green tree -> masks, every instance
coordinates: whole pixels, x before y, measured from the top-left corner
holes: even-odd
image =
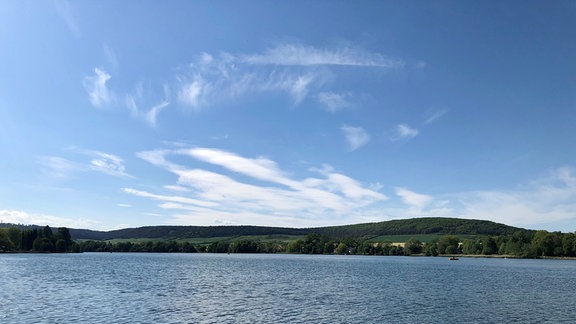
[[[465,239],[462,243],[462,253],[467,254],[473,255],[477,255],[482,253],[482,244],[481,240],[475,239]]]
[[[491,237],[488,237],[483,240],[482,249],[482,254],[485,255],[490,255],[495,254],[498,252],[498,248],[495,240]]]
[[[69,250],[69,247],[72,241],[71,236],[69,230],[65,227],[60,227],[54,235],[53,242],[54,240],[55,249],[60,252],[65,252]]]
[[[48,238],[44,237],[38,237],[34,240],[33,245],[33,250],[37,252],[50,252],[54,250],[54,246],[52,242]]]
[[[437,245],[438,245],[438,253],[441,254],[453,254],[460,253],[459,245],[460,241],[458,237],[452,235],[448,235],[440,238]]]
[[[27,251],[29,251],[33,249],[33,244],[36,239],[38,236],[38,231],[35,227],[34,229],[25,229],[22,231],[21,238],[21,243],[20,245],[22,250]]]
[[[52,242],[54,241],[54,238],[52,230],[47,224],[42,230],[41,235],[39,235],[47,239]]]
[[[422,253],[423,249],[423,243],[419,240],[414,238],[411,238],[405,243],[404,247],[404,251],[406,255],[418,254]]]
[[[7,233],[8,237],[14,246],[15,249],[17,250],[21,248],[20,246],[21,240],[21,230],[18,228],[13,226],[7,229]]]
[[[338,244],[335,250],[335,253],[338,254],[343,255],[348,253],[348,248],[345,243],[342,242]]]
[[[14,245],[10,239],[8,233],[7,229],[3,228],[0,228],[0,252],[7,252],[12,251],[15,249]]]
[[[428,256],[438,256],[439,252],[438,251],[438,245],[436,240],[432,240],[432,241],[426,243],[424,247],[425,254]]]
[[[229,252],[232,253],[257,253],[258,251],[258,243],[252,240],[239,240],[241,241],[236,241],[230,244],[229,248]]]
[[[289,253],[302,253],[303,249],[304,243],[302,240],[298,239],[299,240],[296,240],[289,242],[286,248],[286,252]]]

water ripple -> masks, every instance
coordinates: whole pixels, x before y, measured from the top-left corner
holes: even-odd
[[[571,322],[573,302],[576,298],[575,285],[576,262],[547,260],[516,260],[462,259],[456,263],[439,258],[370,257],[348,256],[169,254],[86,254],[64,255],[0,255],[0,323],[465,323],[550,323]]]

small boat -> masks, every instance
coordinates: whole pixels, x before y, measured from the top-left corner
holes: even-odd
[[[448,259],[454,261],[455,260],[459,260],[459,258],[457,257],[451,257]]]

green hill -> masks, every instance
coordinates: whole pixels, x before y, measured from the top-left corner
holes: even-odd
[[[338,226],[311,228],[293,228],[250,226],[150,226],[109,231],[96,231],[80,229],[69,229],[73,239],[92,240],[135,239],[182,239],[228,237],[232,238],[237,237],[272,235],[283,235],[302,236],[313,233],[324,235],[335,238],[343,238],[347,237],[364,240],[380,236],[436,234],[441,235],[488,235],[492,236],[512,234],[517,231],[529,231],[524,229],[484,220],[476,220],[437,217],[433,218],[418,218]]]

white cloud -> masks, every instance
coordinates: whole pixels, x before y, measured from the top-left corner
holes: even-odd
[[[203,103],[203,99],[209,96],[211,87],[209,83],[204,82],[201,76],[196,75],[192,81],[187,82],[181,81],[181,87],[178,93],[178,97],[179,101],[185,104],[197,109],[201,107]]]
[[[51,156],[47,156],[43,157],[39,157],[38,163],[43,166],[43,173],[48,176],[61,179],[66,179],[73,175],[76,172],[82,170],[82,166],[79,164],[70,160],[61,157]]]
[[[91,151],[91,155],[96,157],[90,161],[89,167],[91,170],[99,172],[113,176],[122,177],[132,177],[126,171],[124,164],[122,159],[115,155],[96,151]]]
[[[316,100],[330,112],[336,112],[348,108],[352,106],[350,99],[352,97],[350,93],[336,93],[327,91],[329,92],[321,92],[316,96]]]
[[[320,219],[346,217],[349,213],[387,199],[387,197],[349,177],[326,168],[319,171],[322,177],[316,178],[295,179],[279,168],[276,162],[263,157],[247,158],[231,152],[207,148],[190,148],[192,149],[162,150],[138,153],[138,156],[176,175],[176,183],[163,186],[168,189],[176,189],[177,195],[161,195],[131,188],[123,189],[126,193],[159,201],[159,207],[175,212],[174,221],[185,219],[189,222],[193,219],[211,217],[212,221],[218,219],[235,223],[240,215],[245,215],[244,223],[254,220],[253,224],[274,224],[276,220],[291,221],[297,219],[313,222]],[[191,168],[171,162],[171,155],[186,155],[209,165],[222,167],[226,171],[232,171],[231,175],[198,168]]]
[[[419,130],[411,127],[406,124],[400,124],[395,127],[394,131],[394,135],[391,140],[406,140],[411,139],[415,137],[419,134]]]
[[[356,127],[344,125],[340,128],[349,144],[351,150],[353,151],[367,144],[370,140],[370,135],[361,127]]]
[[[446,109],[441,109],[439,110],[430,110],[427,112],[427,116],[424,123],[427,124],[429,124],[435,121],[447,113],[449,111]]]
[[[417,208],[415,209],[421,210],[427,206],[433,201],[433,197],[428,195],[422,194],[417,193],[401,187],[397,187],[395,190],[396,194],[400,197],[404,203],[408,205],[412,208]]]
[[[530,226],[534,227],[540,224],[551,224],[569,220],[576,221],[576,180],[574,168],[564,167],[552,171],[549,175],[538,180],[518,190],[503,190],[481,191],[462,193],[456,196],[462,205],[461,211],[462,217],[487,219],[519,226]]]
[[[170,103],[168,100],[170,93],[168,86],[164,85],[164,95],[165,99],[160,102],[160,103],[153,106],[147,111],[139,108],[144,103],[149,101],[145,99],[144,87],[142,82],[137,84],[135,93],[126,96],[126,106],[129,110],[133,118],[140,119],[144,120],[149,126],[154,127],[156,126],[157,118],[161,111],[165,109]]]
[[[113,101],[114,96],[112,92],[108,89],[106,84],[109,79],[111,79],[111,75],[105,71],[95,67],[94,71],[94,75],[85,77],[83,83],[85,89],[88,93],[89,97],[91,103],[94,107],[101,108],[109,104]]]
[[[188,192],[191,191],[187,188],[183,186],[175,185],[165,185],[164,188],[171,191],[182,192]]]
[[[107,153],[91,150],[87,150],[75,148],[71,148],[70,150],[90,157],[90,161],[73,161],[62,157],[52,156],[39,157],[38,163],[43,166],[43,174],[56,178],[59,178],[64,180],[69,178],[76,173],[80,173],[94,171],[117,177],[133,177],[127,173],[124,165],[124,161],[119,157],[115,155]]]
[[[179,102],[195,109],[200,109],[211,104],[236,98],[252,93],[273,92],[284,92],[290,96],[294,105],[301,104],[312,92],[313,98],[315,91],[324,89],[326,84],[339,73],[331,67],[338,66],[363,67],[385,69],[403,68],[403,61],[386,58],[380,54],[347,48],[333,49],[324,49],[298,44],[280,44],[259,54],[237,55],[225,53],[215,56],[208,53],[202,53],[189,67],[189,71],[182,73],[177,77],[179,85],[177,95]],[[344,103],[343,98],[328,97],[330,92],[320,91],[326,93],[317,99],[325,102],[333,108]]]
[[[5,223],[22,224],[30,224],[42,226],[47,225],[51,227],[85,228],[94,228],[100,223],[94,220],[82,218],[70,218],[51,215],[30,213],[20,210],[0,210],[0,220]]]
[[[394,187],[392,199],[379,191],[384,187],[380,184],[364,184],[344,174],[337,172],[329,165],[308,168],[313,176],[298,178],[285,171],[272,159],[265,157],[245,157],[232,152],[210,148],[178,148],[171,150],[158,150],[138,153],[139,157],[174,175],[174,182],[165,184],[161,189],[163,194],[131,188],[124,189],[125,193],[154,201],[171,216],[168,222],[176,224],[193,224],[213,225],[219,222],[234,224],[275,225],[294,227],[321,226],[417,217],[453,217],[490,220],[519,227],[556,229],[553,224],[576,222],[576,174],[573,168],[565,167],[553,170],[546,176],[514,190],[501,189],[455,193],[436,193],[432,195],[415,192],[405,187]],[[189,166],[174,161],[187,161],[182,156],[193,158]]]
[[[186,150],[180,150],[179,153],[186,154],[202,161],[214,164],[219,165],[235,172],[247,175],[257,179],[270,181],[280,183],[287,184],[291,183],[279,169],[274,161],[261,157],[255,159],[245,158],[233,153],[221,150],[206,148],[195,148]]]
[[[240,61],[252,64],[265,65],[287,65],[295,66],[328,65],[361,66],[367,67],[400,68],[404,66],[404,62],[397,60],[388,58],[378,53],[372,53],[349,48],[331,49],[324,49],[298,44],[288,43],[290,44],[280,44],[267,50],[262,54],[245,55],[241,57]]]

